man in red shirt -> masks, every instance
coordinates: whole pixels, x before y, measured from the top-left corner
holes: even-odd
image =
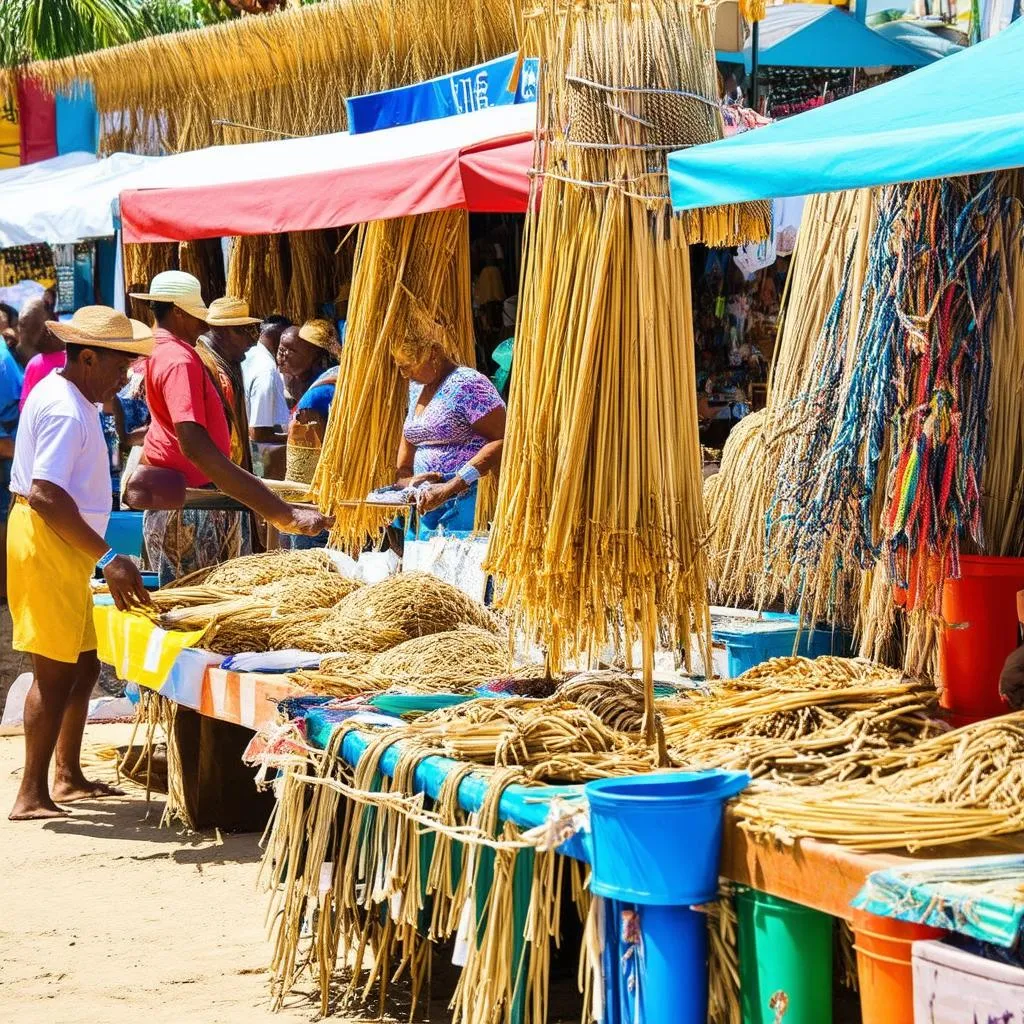
[[[146,395],[151,417],[142,455],[142,463],[181,472],[189,488],[212,485],[245,505],[281,531],[313,536],[330,527],[333,521],[316,511],[288,505],[258,479],[230,460],[230,432],[222,401],[213,379],[194,347],[207,328],[208,311],[203,301],[199,281],[188,273],[169,271],[155,276],[148,292],[131,296],[150,302],[156,321],[154,351],[146,366]],[[163,585],[189,573],[243,554],[247,517],[240,513],[198,509],[145,512],[144,533],[148,555]]]

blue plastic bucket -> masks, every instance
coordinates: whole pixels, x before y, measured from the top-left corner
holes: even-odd
[[[142,553],[143,541],[143,513],[136,511],[116,511],[111,513],[105,536],[106,543],[119,554],[135,557],[139,557]]]
[[[686,908],[673,906],[647,906],[640,909],[640,926],[643,938],[643,976],[641,981],[642,1024],[706,1024],[708,992],[708,927],[706,914]]]
[[[746,625],[713,630],[713,641],[726,645],[727,675],[732,679],[763,662],[776,657],[790,657],[794,652],[794,646],[799,655],[811,658],[831,654],[842,656],[850,654],[851,636],[843,630],[815,629],[800,629],[797,617],[788,615],[772,615],[767,612],[763,620],[752,620]],[[796,638],[799,632],[799,646]]]
[[[674,772],[592,781],[584,787],[590,810],[589,850],[592,869],[591,890],[599,896],[650,906],[690,906],[716,898],[718,887],[718,870],[725,802],[745,788],[749,781],[747,773],[715,770],[704,772]]]

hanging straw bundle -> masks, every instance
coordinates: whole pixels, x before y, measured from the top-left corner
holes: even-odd
[[[245,298],[251,309],[257,311],[260,316],[283,313],[287,303],[287,275],[283,258],[285,235],[252,235],[235,237],[231,246],[226,285],[228,294]]]
[[[321,508],[337,518],[331,542],[355,552],[390,519],[388,513],[359,503],[373,489],[393,482],[403,421],[407,410],[408,388],[393,359],[391,345],[396,338],[411,331],[431,333],[453,361],[468,366],[475,363],[470,295],[468,216],[464,211],[448,211],[395,220],[374,222],[360,228],[345,344],[341,355],[338,383],[322,451],[313,483]]]
[[[528,218],[508,424],[495,525],[486,564],[504,588],[502,599],[531,634],[545,643],[555,669],[567,658],[618,638],[630,652],[636,639],[644,640],[647,683],[658,627],[679,647],[694,628],[705,634],[708,626],[700,454],[697,432],[688,241],[729,244],[767,234],[767,207],[698,211],[685,220],[672,216],[665,193],[667,151],[720,136],[710,10],[683,0],[666,0],[640,5],[610,0],[581,5],[549,0],[526,15],[526,49],[542,58],[534,189]]]
[[[321,316],[320,305],[332,300],[337,292],[340,281],[335,280],[336,263],[334,253],[336,233],[332,231],[289,232],[287,239],[290,273],[287,293],[283,312],[297,323]]]
[[[208,304],[219,297],[227,294],[224,261],[220,238],[180,242],[178,246],[178,269],[191,274],[200,281],[203,298]]]
[[[178,246],[174,243],[140,243],[138,244],[124,244],[123,249],[123,274],[126,298],[131,316],[148,324],[153,324],[153,318],[148,303],[130,298],[129,292],[147,293],[153,276],[163,271],[178,268]]]

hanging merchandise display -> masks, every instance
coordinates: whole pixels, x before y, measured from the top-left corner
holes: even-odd
[[[783,557],[775,557],[783,531],[795,528],[795,519],[778,519],[772,552],[766,549],[764,524],[778,479],[785,480],[789,470],[780,465],[789,438],[810,413],[806,407],[829,396],[809,392],[818,338],[841,285],[846,264],[845,253],[856,234],[858,219],[863,207],[855,193],[813,195],[798,239],[787,283],[768,388],[767,406],[761,416],[748,417],[730,436],[723,450],[720,472],[704,482],[704,497],[710,528],[708,549],[712,564],[712,597],[720,604],[740,604],[754,600],[764,607],[782,598],[789,607],[795,602],[797,583]],[[856,602],[850,600],[854,588],[847,572],[824,589],[837,596],[831,605],[838,620],[851,626]],[[827,602],[809,601],[808,619],[824,618]],[[813,590],[814,570],[809,567],[803,575],[807,592]]]
[[[36,281],[49,288],[56,280],[56,270],[52,251],[50,245],[39,243],[0,250],[0,287],[11,287],[22,281]]]
[[[488,565],[504,588],[503,602],[530,634],[545,644],[553,664],[616,640],[630,656],[634,642],[643,639],[648,676],[658,627],[673,646],[708,626],[700,454],[697,431],[688,243],[734,245],[767,237],[770,219],[767,205],[698,211],[688,218],[673,217],[667,201],[664,156],[673,148],[721,136],[710,10],[681,0],[638,5],[612,0],[582,6],[551,0],[525,16],[525,49],[541,57],[538,131],[542,132],[526,235],[507,435]]]
[[[820,565],[826,547],[836,538],[845,538],[831,557],[835,570],[847,562],[869,569],[880,561],[889,578],[905,589],[914,580],[918,603],[939,612],[937,588],[945,571],[958,576],[961,543],[983,546],[980,484],[985,452],[991,359],[990,337],[1000,285],[1002,253],[988,241],[1003,208],[1004,186],[993,176],[887,187],[878,193],[863,286],[849,276],[822,334],[817,393],[836,396],[834,414],[808,422],[811,443],[793,477],[797,487],[781,489],[767,529],[803,510],[787,553],[794,566]]]

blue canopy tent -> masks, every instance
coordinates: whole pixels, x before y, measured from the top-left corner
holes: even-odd
[[[874,26],[873,30],[891,41],[919,50],[923,54],[934,59],[944,58],[964,49],[963,46],[932,31],[922,25],[911,21],[897,20]]]
[[[845,11],[827,4],[808,3],[769,6],[764,19],[759,23],[758,62],[760,66],[848,68],[891,66],[917,67],[930,63],[935,57],[898,40],[892,40],[870,28]],[[717,51],[716,56],[719,61],[742,63],[750,71],[753,59],[751,38],[742,52]]]
[[[899,78],[855,95],[732,138],[672,153],[668,160],[672,205],[680,210],[770,198],[801,195],[1024,166],[1024,94],[1013,72],[1024,49],[1024,21],[1019,21],[992,38]]]

